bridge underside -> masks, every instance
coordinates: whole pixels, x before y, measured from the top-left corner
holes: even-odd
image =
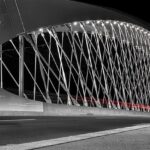
[[[25,98],[49,103],[73,105],[78,106],[120,109],[150,112],[150,70],[149,65],[150,59],[150,32],[138,26],[129,23],[107,20],[88,20],[90,21],[75,22],[62,25],[42,28],[32,32],[20,35],[17,37],[8,41],[1,46],[0,60],[0,79],[1,87],[18,95]]]

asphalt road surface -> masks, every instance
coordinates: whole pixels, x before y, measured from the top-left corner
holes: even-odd
[[[148,119],[144,118],[114,117],[14,117],[0,117],[0,145],[15,144],[45,140],[63,137],[93,132],[101,131],[105,130],[118,128],[122,127],[126,127],[134,125],[146,123],[150,123],[150,118]]]

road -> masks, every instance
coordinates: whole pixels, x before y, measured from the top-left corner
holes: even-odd
[[[38,141],[43,140],[52,139],[62,137],[87,133],[100,131],[117,128],[130,126],[138,124],[149,123],[150,123],[150,119],[146,118],[142,118],[116,117],[96,117],[93,116],[89,117],[0,117],[0,145],[15,144]]]

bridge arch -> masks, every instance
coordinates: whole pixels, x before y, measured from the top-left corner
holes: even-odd
[[[150,56],[150,32],[146,29],[140,26],[142,24],[133,19],[110,10],[73,2],[66,0],[62,1],[54,0],[38,0],[38,4],[34,1],[20,0],[21,1],[13,0],[9,4],[7,0],[1,1],[3,15],[0,27],[1,29],[0,41],[2,44],[0,71],[1,75],[0,79],[1,87],[28,99],[44,101],[48,103],[66,104],[71,105],[97,107],[142,111],[150,111],[150,93],[149,78],[150,70],[149,66]],[[60,8],[58,14],[55,8]],[[38,11],[41,7],[44,12]],[[26,6],[30,6],[27,11]]]

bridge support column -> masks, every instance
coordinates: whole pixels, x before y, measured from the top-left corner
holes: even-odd
[[[19,55],[20,53],[19,62],[19,96],[23,96],[24,90],[24,39],[22,35],[20,35],[19,38]]]
[[[3,88],[3,81],[2,68],[3,70],[2,65],[2,45],[0,45],[0,87]]]

